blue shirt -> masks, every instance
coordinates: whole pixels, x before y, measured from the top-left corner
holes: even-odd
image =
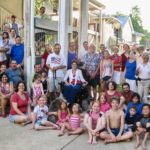
[[[72,68],[71,64],[73,60],[77,60],[77,53],[75,51],[74,53],[68,52],[68,64],[67,69],[71,69]]]
[[[13,45],[11,51],[10,56],[12,60],[16,60],[17,62],[17,64],[21,64],[23,60],[24,56],[24,44],[19,44],[21,45]]]
[[[136,106],[136,116],[141,116],[142,112],[142,108],[143,104],[140,102],[136,103],[136,104],[132,102],[130,102],[127,107],[126,114],[127,117],[129,114],[130,108],[134,106],[135,108]]]
[[[18,68],[14,69],[8,68],[6,72],[7,76],[8,74],[9,81],[13,82],[14,86],[16,87],[16,86],[18,82],[22,81],[21,74],[20,70]]]
[[[136,61],[135,61],[131,63],[130,64],[129,60],[127,60],[126,65],[126,72],[125,77],[126,79],[135,80],[136,68]]]

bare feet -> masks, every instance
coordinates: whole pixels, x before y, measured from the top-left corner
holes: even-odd
[[[96,137],[95,135],[93,138],[92,144],[95,145],[97,144]]]
[[[91,144],[92,144],[92,138],[89,138],[88,142],[86,143]]]
[[[142,150],[146,150],[146,145],[143,141],[142,146]]]
[[[108,141],[108,139],[104,141],[104,144],[114,143],[118,142],[114,139],[113,141],[113,139],[109,139]]]
[[[64,135],[64,133],[59,133],[58,135],[59,137]]]
[[[137,141],[134,147],[136,149],[140,146],[140,142],[138,141]]]

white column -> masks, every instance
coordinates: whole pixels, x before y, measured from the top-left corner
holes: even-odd
[[[83,46],[83,42],[88,40],[88,16],[89,4],[89,0],[80,0],[80,27],[78,35],[79,39],[79,51],[78,56],[79,54],[79,58],[83,56],[85,53],[84,47]]]
[[[69,23],[69,13],[70,7],[69,9],[70,4],[70,0],[60,0],[59,3],[59,15],[58,30],[58,41],[61,45],[61,52],[65,57],[67,60],[68,56],[68,33],[70,28]]]
[[[24,42],[25,46],[24,59],[24,70],[25,80],[27,83],[27,89],[30,93],[30,78],[32,73],[33,73],[35,56],[34,49],[34,22],[33,18],[34,16],[33,12],[34,12],[33,6],[34,6],[33,0],[27,0],[25,1],[24,2]],[[32,14],[31,12],[32,10]]]

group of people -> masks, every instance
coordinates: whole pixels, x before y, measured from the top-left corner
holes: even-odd
[[[2,43],[0,40],[0,90],[1,114],[2,117],[6,117],[6,108],[8,103],[10,103],[9,119],[11,122],[18,123],[25,125],[32,122],[32,127],[37,130],[54,129],[58,129],[59,131],[58,136],[62,136],[65,134],[65,130],[68,130],[68,135],[81,134],[87,129],[89,138],[88,141],[89,144],[96,144],[98,136],[99,137],[104,140],[105,144],[113,142],[117,142],[132,139],[134,130],[136,135],[136,140],[135,149],[140,145],[140,135],[145,134],[142,143],[142,149],[146,150],[146,144],[150,130],[150,61],[149,54],[145,52],[143,47],[138,47],[134,44],[131,48],[127,43],[123,45],[123,52],[120,56],[118,47],[113,47],[113,53],[111,54],[106,48],[104,44],[100,44],[100,51],[96,53],[96,48],[94,44],[89,45],[87,41],[83,42],[84,52],[83,54],[79,59],[77,55],[77,48],[75,42],[69,42],[68,58],[66,59],[61,52],[61,46],[58,42],[52,47],[47,44],[45,53],[42,56],[42,64],[34,64],[34,72],[30,80],[31,94],[30,96],[26,90],[26,85],[23,81],[23,67],[24,47],[21,42],[21,38],[17,34],[15,28],[11,28],[8,32],[2,34]],[[80,103],[77,103],[76,96],[80,91],[83,85],[87,86],[90,99],[91,100],[87,111],[81,114]],[[58,94],[62,93],[63,97],[60,103],[58,111],[54,112],[49,112],[47,103],[50,95],[54,93]],[[48,115],[56,115],[58,119],[57,122],[48,121]],[[63,89],[61,91],[60,83],[64,82]],[[117,89],[121,85],[121,92]],[[69,70],[64,74],[66,68]],[[80,69],[78,66],[80,63]]]

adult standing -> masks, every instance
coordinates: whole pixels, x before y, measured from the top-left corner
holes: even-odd
[[[19,67],[23,66],[24,52],[24,45],[25,44],[21,43],[21,37],[19,36],[17,36],[15,40],[16,44],[12,46],[11,52],[10,55],[11,60],[16,60],[17,64]]]
[[[9,40],[9,34],[7,32],[3,32],[2,35],[2,39],[0,39],[0,64],[4,64],[5,63],[6,65],[7,61],[6,53],[9,49],[9,44],[8,46]]]
[[[48,58],[47,59],[46,64],[49,69],[48,75],[49,79],[49,92],[55,92],[55,87],[59,93],[59,89],[60,91],[59,87],[58,83],[59,83],[63,81],[64,77],[63,68],[64,70],[66,66],[66,62],[64,56],[60,53],[61,47],[62,46],[58,43],[57,42],[54,46],[53,53],[49,54]]]
[[[106,48],[104,44],[100,44],[100,49],[99,56],[100,62],[104,57],[104,53],[106,49]]]
[[[11,97],[11,100],[10,101],[11,105],[9,119],[11,122],[18,123],[28,123],[26,122],[31,121],[31,113],[30,102],[30,98],[26,92],[25,90],[25,86],[24,82],[20,82],[17,84],[16,91]]]
[[[113,81],[117,83],[115,84],[119,85],[121,82],[121,74],[122,76],[121,71],[121,60],[122,62],[121,56],[118,55],[119,50],[118,47],[113,47],[113,55],[110,57],[113,61],[114,66]]]
[[[11,17],[11,23],[9,24],[10,28],[11,28],[15,29],[17,37],[18,36],[20,36],[20,30],[23,29],[24,26],[20,24],[16,23],[16,17],[17,16],[13,15]]]
[[[52,53],[52,48],[48,43],[45,47],[45,51],[43,55],[42,54],[42,59],[41,64],[42,68],[48,69],[46,65],[46,62],[49,54]]]
[[[77,55],[76,46],[74,41],[71,41],[69,44],[68,58],[68,64],[67,69],[71,69],[71,65],[73,60],[77,60]]]
[[[150,84],[150,69],[149,54],[145,52],[144,52],[142,56],[143,61],[137,65],[137,69],[136,69],[138,77],[138,93],[140,94],[141,98],[145,95],[149,94],[148,93],[148,88]]]
[[[105,86],[107,82],[111,79],[112,79],[114,70],[113,63],[113,62],[110,58],[109,52],[106,50],[105,49],[104,56],[103,60],[101,60],[100,65],[100,79],[101,91],[105,91]]]
[[[96,52],[95,50],[97,49],[95,48],[94,44],[92,44],[89,46],[89,50],[88,53],[85,54],[84,59],[84,63],[85,69],[87,73],[87,75],[85,76],[87,76],[86,80],[88,81],[89,89],[89,93],[91,97],[91,88],[93,88],[93,94],[95,100],[96,98],[97,93],[96,91],[96,87],[99,83],[99,78],[97,74],[98,70],[99,66],[98,68],[99,62],[99,56]]]
[[[15,46],[16,42],[15,40],[16,38],[16,33],[15,29],[11,28],[10,30],[9,37],[9,51],[7,51],[6,55],[7,53],[7,66],[9,67],[10,60],[10,56],[11,50],[14,44]]]
[[[130,51],[130,48],[128,44],[124,44],[123,47],[123,51],[124,51],[122,55],[121,54],[122,60],[122,72],[124,72],[125,68],[126,60],[127,62]]]
[[[126,82],[129,83],[130,87],[131,90],[135,92],[137,91],[136,80],[135,76],[136,74],[136,63],[135,56],[133,52],[130,52],[129,57],[129,58],[126,63],[124,73],[124,77]]]

